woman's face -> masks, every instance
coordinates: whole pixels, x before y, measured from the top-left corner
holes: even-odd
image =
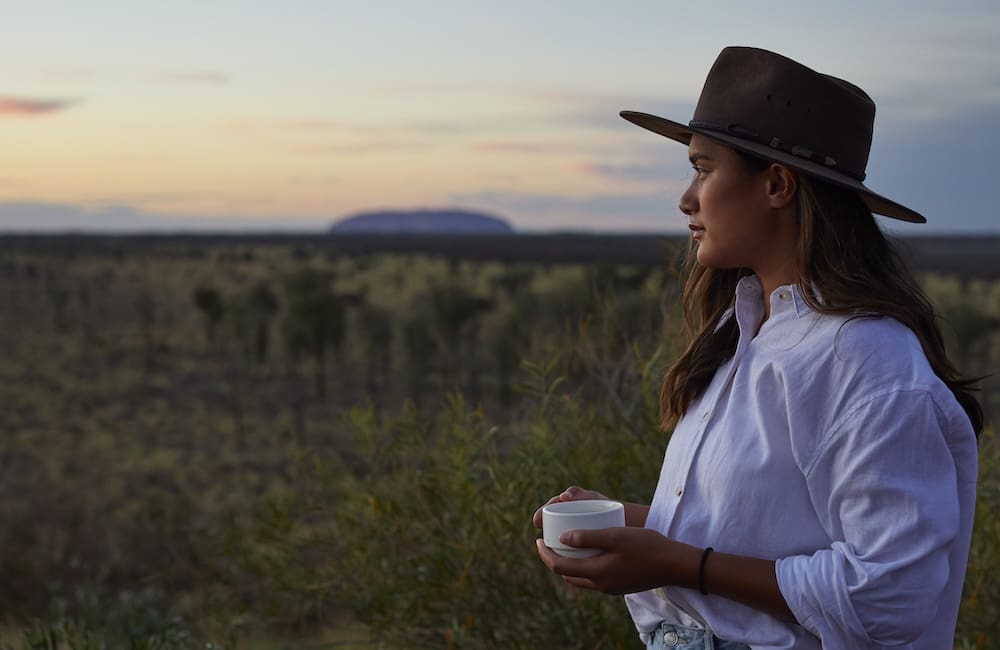
[[[751,169],[740,155],[730,148],[695,134],[689,144],[689,156],[694,169],[692,181],[680,199],[679,208],[687,216],[692,236],[698,244],[697,259],[701,265],[716,268],[750,268],[759,274],[777,262],[788,263],[793,252],[794,236],[789,237],[787,220],[778,217],[769,194],[769,170],[757,171]]]

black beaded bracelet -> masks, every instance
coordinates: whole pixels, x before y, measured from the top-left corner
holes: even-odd
[[[704,586],[704,571],[708,555],[715,550],[711,547],[706,547],[701,556],[698,574],[698,587],[701,594],[709,595]]]

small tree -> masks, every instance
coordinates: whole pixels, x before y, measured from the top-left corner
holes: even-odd
[[[414,403],[419,404],[431,366],[431,358],[437,354],[437,343],[431,332],[431,319],[427,311],[414,305],[407,313],[402,325],[403,342],[406,355],[407,390]]]
[[[152,368],[156,349],[156,327],[158,315],[158,311],[155,295],[151,287],[144,285],[137,296],[137,306],[141,336],[143,342],[144,358],[144,364],[147,369]]]
[[[218,325],[223,316],[224,312],[222,296],[213,286],[200,286],[195,289],[193,296],[193,302],[202,315],[206,337],[209,343],[214,343]]]
[[[487,344],[492,354],[496,372],[498,396],[501,406],[508,407],[513,403],[513,379],[521,365],[522,359],[530,342],[530,333],[524,322],[524,312],[516,309],[510,309],[494,322],[492,328],[486,335]]]
[[[388,379],[389,368],[390,364],[393,329],[392,317],[389,311],[376,305],[369,304],[362,307],[358,314],[358,319],[366,363],[366,382],[369,394],[374,397],[378,392],[380,382]]]
[[[266,361],[270,350],[270,325],[279,308],[278,298],[266,282],[260,281],[249,290],[236,296],[229,311],[235,337],[239,343],[244,356],[259,365]]]
[[[427,296],[435,331],[441,339],[440,348],[449,352],[442,358],[446,365],[445,373],[448,381],[455,381],[459,379],[460,372],[459,365],[464,363],[466,387],[470,398],[475,402],[479,397],[479,368],[476,357],[480,318],[486,312],[493,308],[494,303],[473,293],[457,282],[446,282],[432,285]]]
[[[339,349],[345,334],[345,307],[342,300],[333,292],[331,285],[332,273],[313,269],[304,269],[287,275],[285,281],[288,308],[284,319],[284,331],[287,345],[292,355],[307,354],[315,360],[315,384],[317,393],[321,399],[326,397],[326,362],[328,351]]]

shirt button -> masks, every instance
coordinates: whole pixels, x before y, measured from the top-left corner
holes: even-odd
[[[710,411],[707,411],[703,413],[702,419],[703,421],[707,421],[709,419],[710,415]]]
[[[786,301],[790,299],[790,294],[786,291],[781,291],[779,294],[779,299],[783,301]]]
[[[675,494],[678,498],[679,497],[683,494],[683,489],[679,487],[675,490]]]
[[[677,646],[679,639],[678,635],[674,632],[670,632],[664,635],[664,642],[667,647],[673,647]]]

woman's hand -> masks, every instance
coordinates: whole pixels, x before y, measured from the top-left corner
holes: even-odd
[[[533,523],[536,528],[542,528],[542,509],[547,505],[554,503],[566,501],[587,500],[611,500],[600,492],[589,490],[575,486],[570,486],[562,493],[553,497],[535,511],[533,518]]]
[[[553,497],[535,511],[533,518],[535,528],[542,528],[542,508],[548,504],[565,501],[586,500],[614,500],[597,491],[585,489],[577,486],[570,486],[562,493]],[[626,527],[644,527],[649,507],[644,505],[626,502],[622,502],[625,508]]]
[[[537,540],[537,550],[542,560],[550,570],[559,575],[568,583],[579,587],[615,594],[633,593],[668,585],[697,587],[697,570],[701,553],[701,549],[671,540],[652,529],[626,527],[595,530],[578,530],[565,532],[560,539],[561,543],[580,548],[599,548],[605,551],[602,555],[580,559],[562,557],[546,546],[541,538]]]
[[[606,551],[602,555],[580,559],[559,556],[540,539],[536,540],[538,554],[549,569],[573,586],[616,594],[631,593],[667,586],[695,589],[699,587],[699,567],[704,549],[669,539],[653,529],[626,527],[566,531],[560,537],[561,543],[578,548],[598,548]],[[744,604],[789,623],[798,623],[786,602],[778,585],[773,560],[719,553],[710,554],[704,570],[704,585],[710,593]]]

